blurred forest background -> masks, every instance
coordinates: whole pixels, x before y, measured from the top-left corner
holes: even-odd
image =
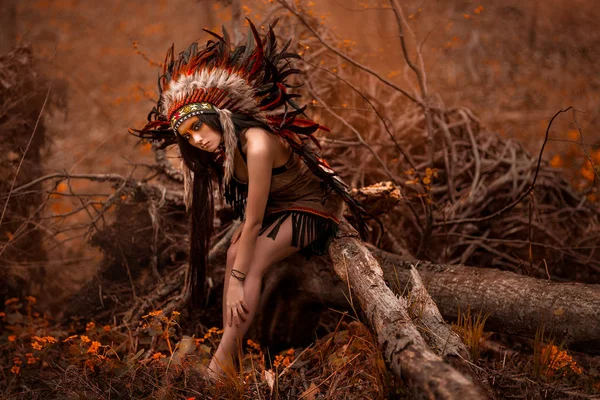
[[[231,28],[231,11],[226,2],[212,1],[185,2],[163,0],[150,2],[120,1],[88,2],[73,0],[16,2],[16,16],[9,24],[19,42],[29,42],[44,74],[56,80],[54,91],[61,90],[65,106],[57,112],[44,114],[47,144],[43,149],[43,169],[45,173],[65,170],[71,173],[115,173],[127,175],[132,172],[132,163],[148,162],[152,158],[150,144],[142,145],[126,132],[129,127],[141,127],[157,93],[158,64],[171,44],[181,49],[194,40],[209,37],[201,28],[219,31],[222,24]],[[472,109],[488,129],[522,142],[530,153],[538,153],[548,121],[557,110],[572,105],[584,113],[578,118],[596,163],[600,162],[600,135],[597,130],[600,119],[600,77],[598,63],[600,48],[600,30],[596,29],[599,12],[592,1],[501,1],[486,2],[452,1],[403,3],[408,17],[419,38],[426,40],[423,50],[429,88],[449,107],[464,106]],[[416,88],[403,62],[393,15],[379,3],[320,0],[306,3],[314,15],[334,31],[342,45],[356,51],[357,59],[403,87]],[[84,241],[59,232],[47,245],[49,263],[44,262],[48,278],[34,292],[52,302],[58,302],[94,275],[100,254]],[[544,158],[565,172],[576,189],[585,190],[595,178],[591,166],[578,144],[579,134],[568,117],[556,122]],[[265,3],[243,2],[243,13],[255,22],[262,21]],[[48,212],[63,213],[74,207],[78,201],[56,195]],[[352,108],[341,100],[331,106],[350,109],[347,113],[366,111]],[[311,112],[320,107],[313,103]],[[86,186],[90,182],[73,182]]]
[[[222,24],[237,35],[234,20],[242,24],[245,16],[259,26],[279,12],[285,15],[278,27],[293,40],[291,49],[315,64],[343,77],[379,104],[397,140],[403,145],[423,137],[422,130],[407,122],[412,106],[410,100],[376,88],[381,84],[323,48],[303,28],[301,23],[271,0],[128,1],[36,0],[27,1],[3,0],[0,10],[1,54],[5,54],[0,63],[5,71],[32,71],[17,87],[13,74],[1,73],[4,124],[15,88],[32,95],[18,107],[27,110],[29,123],[19,127],[20,137],[8,140],[2,131],[2,207],[13,184],[16,189],[38,177],[53,174],[112,174],[139,179],[149,178],[155,158],[152,146],[126,133],[129,127],[142,127],[156,99],[158,67],[172,42],[177,52],[193,41],[209,39],[202,27],[220,32]],[[493,133],[501,143],[521,143],[516,148],[537,158],[553,114],[572,105],[577,111],[577,127],[570,111],[555,119],[543,154],[544,166],[562,176],[574,198],[598,210],[598,167],[600,160],[600,12],[595,1],[442,0],[427,2],[409,0],[401,2],[407,20],[421,47],[431,105],[449,110],[469,109],[480,130]],[[73,314],[67,308],[77,306],[72,296],[82,290],[107,263],[106,246],[99,238],[91,245],[92,236],[115,222],[115,209],[129,199],[110,182],[99,182],[97,178],[64,180],[36,195],[21,191],[11,196],[10,203],[24,207],[20,216],[38,214],[35,222],[7,218],[0,228],[2,300],[20,299],[23,310],[37,302],[38,317],[51,319]],[[316,28],[326,29],[326,38],[338,50],[411,93],[419,91],[419,84],[404,60],[395,19],[387,1],[302,0],[295,3]],[[340,156],[344,140],[356,141],[344,118],[372,143],[387,135],[367,104],[340,83],[327,98],[318,98],[315,87],[304,93],[309,113],[334,130],[329,135],[320,134],[332,164],[353,187],[367,186],[388,178],[373,156],[362,174],[351,168],[354,161]],[[397,239],[412,256],[433,261],[460,262],[525,272],[517,254],[498,259],[475,254],[471,259],[425,250],[414,238]],[[374,148],[401,184],[403,195],[410,197],[411,166],[384,140]],[[595,268],[570,270],[556,261],[554,280],[599,284],[598,255],[591,251],[588,259]],[[555,263],[547,255],[533,254],[523,264]],[[11,181],[26,146],[29,150],[16,181]],[[309,76],[317,74],[311,65],[301,67]],[[595,247],[598,242],[597,229],[587,246]],[[423,176],[432,178],[438,172],[422,170]],[[593,231],[583,228],[572,235],[582,235]],[[5,364],[5,377],[16,364]],[[86,208],[76,194],[85,193]],[[87,208],[103,212],[100,218]],[[387,251],[396,246],[387,239]],[[36,125],[34,140],[27,144]],[[10,340],[8,330],[1,340]],[[414,53],[412,37],[409,52]],[[555,235],[570,235],[563,230]]]

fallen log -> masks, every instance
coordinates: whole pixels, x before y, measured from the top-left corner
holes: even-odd
[[[415,265],[429,294],[446,321],[457,320],[458,308],[465,311],[469,306],[473,311],[491,314],[486,323],[486,330],[521,335],[534,338],[537,329],[544,321],[547,331],[551,328],[558,341],[564,339],[569,348],[591,354],[598,354],[600,350],[600,314],[596,312],[600,307],[600,285],[549,282],[509,272],[486,268],[444,265],[406,260],[400,256],[386,252],[369,245],[370,252],[379,260],[387,284],[398,295],[410,282],[410,267]],[[298,342],[297,338],[303,336],[303,330],[297,328],[298,319],[291,316],[306,316],[312,312],[316,314],[327,307],[349,310],[347,285],[336,276],[331,267],[331,262],[325,257],[314,257],[308,262],[301,256],[295,254],[270,269],[265,278],[257,320],[258,337],[267,342],[272,342],[276,339],[287,343]],[[222,282],[223,268],[217,266],[213,276],[214,282]],[[225,265],[224,252],[221,259],[215,258],[215,265]],[[310,338],[311,323],[302,324]],[[289,288],[282,290],[281,284],[290,283]]]
[[[450,328],[445,322],[437,306],[427,291],[417,270],[411,265],[410,272],[410,283],[412,288],[408,297],[409,301],[409,312],[416,317],[414,321],[420,329],[423,337],[426,341],[430,348],[443,358],[446,359],[453,357],[457,357],[470,360],[469,351],[458,334],[450,329]]]
[[[390,181],[384,181],[372,185],[360,188],[352,188],[351,193],[352,197],[359,201],[372,215],[380,215],[388,212],[403,199],[399,189]]]
[[[418,328],[429,347],[445,361],[462,373],[468,376],[482,388],[490,399],[495,398],[494,392],[485,373],[478,368],[473,368],[472,364],[465,361],[472,361],[469,351],[460,336],[446,324],[437,306],[427,291],[417,270],[411,265],[410,272],[410,284],[412,288],[408,297],[409,301],[409,311],[414,317],[413,321]]]
[[[536,330],[543,325],[560,341],[564,339],[569,348],[591,354],[600,354],[600,285],[577,283],[560,283],[543,280],[496,269],[434,264],[427,262],[419,262],[416,267],[420,274],[429,293],[445,318],[455,320],[459,309],[466,310],[469,305],[473,311],[491,314],[486,323],[486,330],[535,337]],[[410,268],[415,262],[403,260],[395,255],[372,248],[373,253],[380,261],[386,279],[392,287],[398,282],[404,286],[410,279]]]
[[[329,248],[329,254],[332,260],[336,274],[351,287],[351,299],[356,298],[365,315],[365,322],[377,335],[378,342],[386,362],[392,371],[405,382],[417,398],[456,399],[482,399],[486,397],[477,386],[434,353],[427,345],[412,322],[407,310],[407,301],[402,297],[397,297],[386,284],[383,278],[383,273],[378,263],[368,250],[357,237],[356,232],[346,221],[342,221],[339,231]]]

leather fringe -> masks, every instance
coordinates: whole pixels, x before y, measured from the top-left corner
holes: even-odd
[[[300,251],[309,259],[311,254],[316,254],[321,255],[326,254],[330,242],[334,237],[338,228],[338,223],[330,219],[309,212],[292,210],[288,210],[269,215],[263,221],[263,225],[259,233],[260,236],[264,233],[275,223],[271,230],[268,232],[267,237],[275,240],[281,226],[286,219],[291,216],[292,220],[292,246],[299,247],[303,243],[308,242],[309,244]]]
[[[265,217],[259,235],[263,234],[274,224],[275,224],[267,234],[267,238],[275,239],[283,222],[291,216],[292,220],[292,245],[298,247],[302,243],[309,242],[309,244],[299,252],[306,255],[307,259],[313,254],[323,255],[327,253],[328,245],[335,235],[338,227],[338,223],[328,218],[305,211],[291,210],[280,211],[273,213]],[[243,220],[247,196],[247,186],[239,183],[234,178],[225,188],[224,196],[226,201],[232,208],[234,213],[234,217]]]

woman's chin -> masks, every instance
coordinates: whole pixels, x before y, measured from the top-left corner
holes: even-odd
[[[192,145],[196,148],[203,151],[212,153],[213,152],[215,151],[217,147],[216,147],[211,144],[206,147],[202,147],[198,145]]]

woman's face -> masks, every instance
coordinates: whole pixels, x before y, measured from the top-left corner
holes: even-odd
[[[194,116],[183,122],[178,128],[178,133],[193,146],[200,149],[211,153],[217,150],[221,142],[222,135],[210,128],[207,124],[203,124],[197,116]]]

